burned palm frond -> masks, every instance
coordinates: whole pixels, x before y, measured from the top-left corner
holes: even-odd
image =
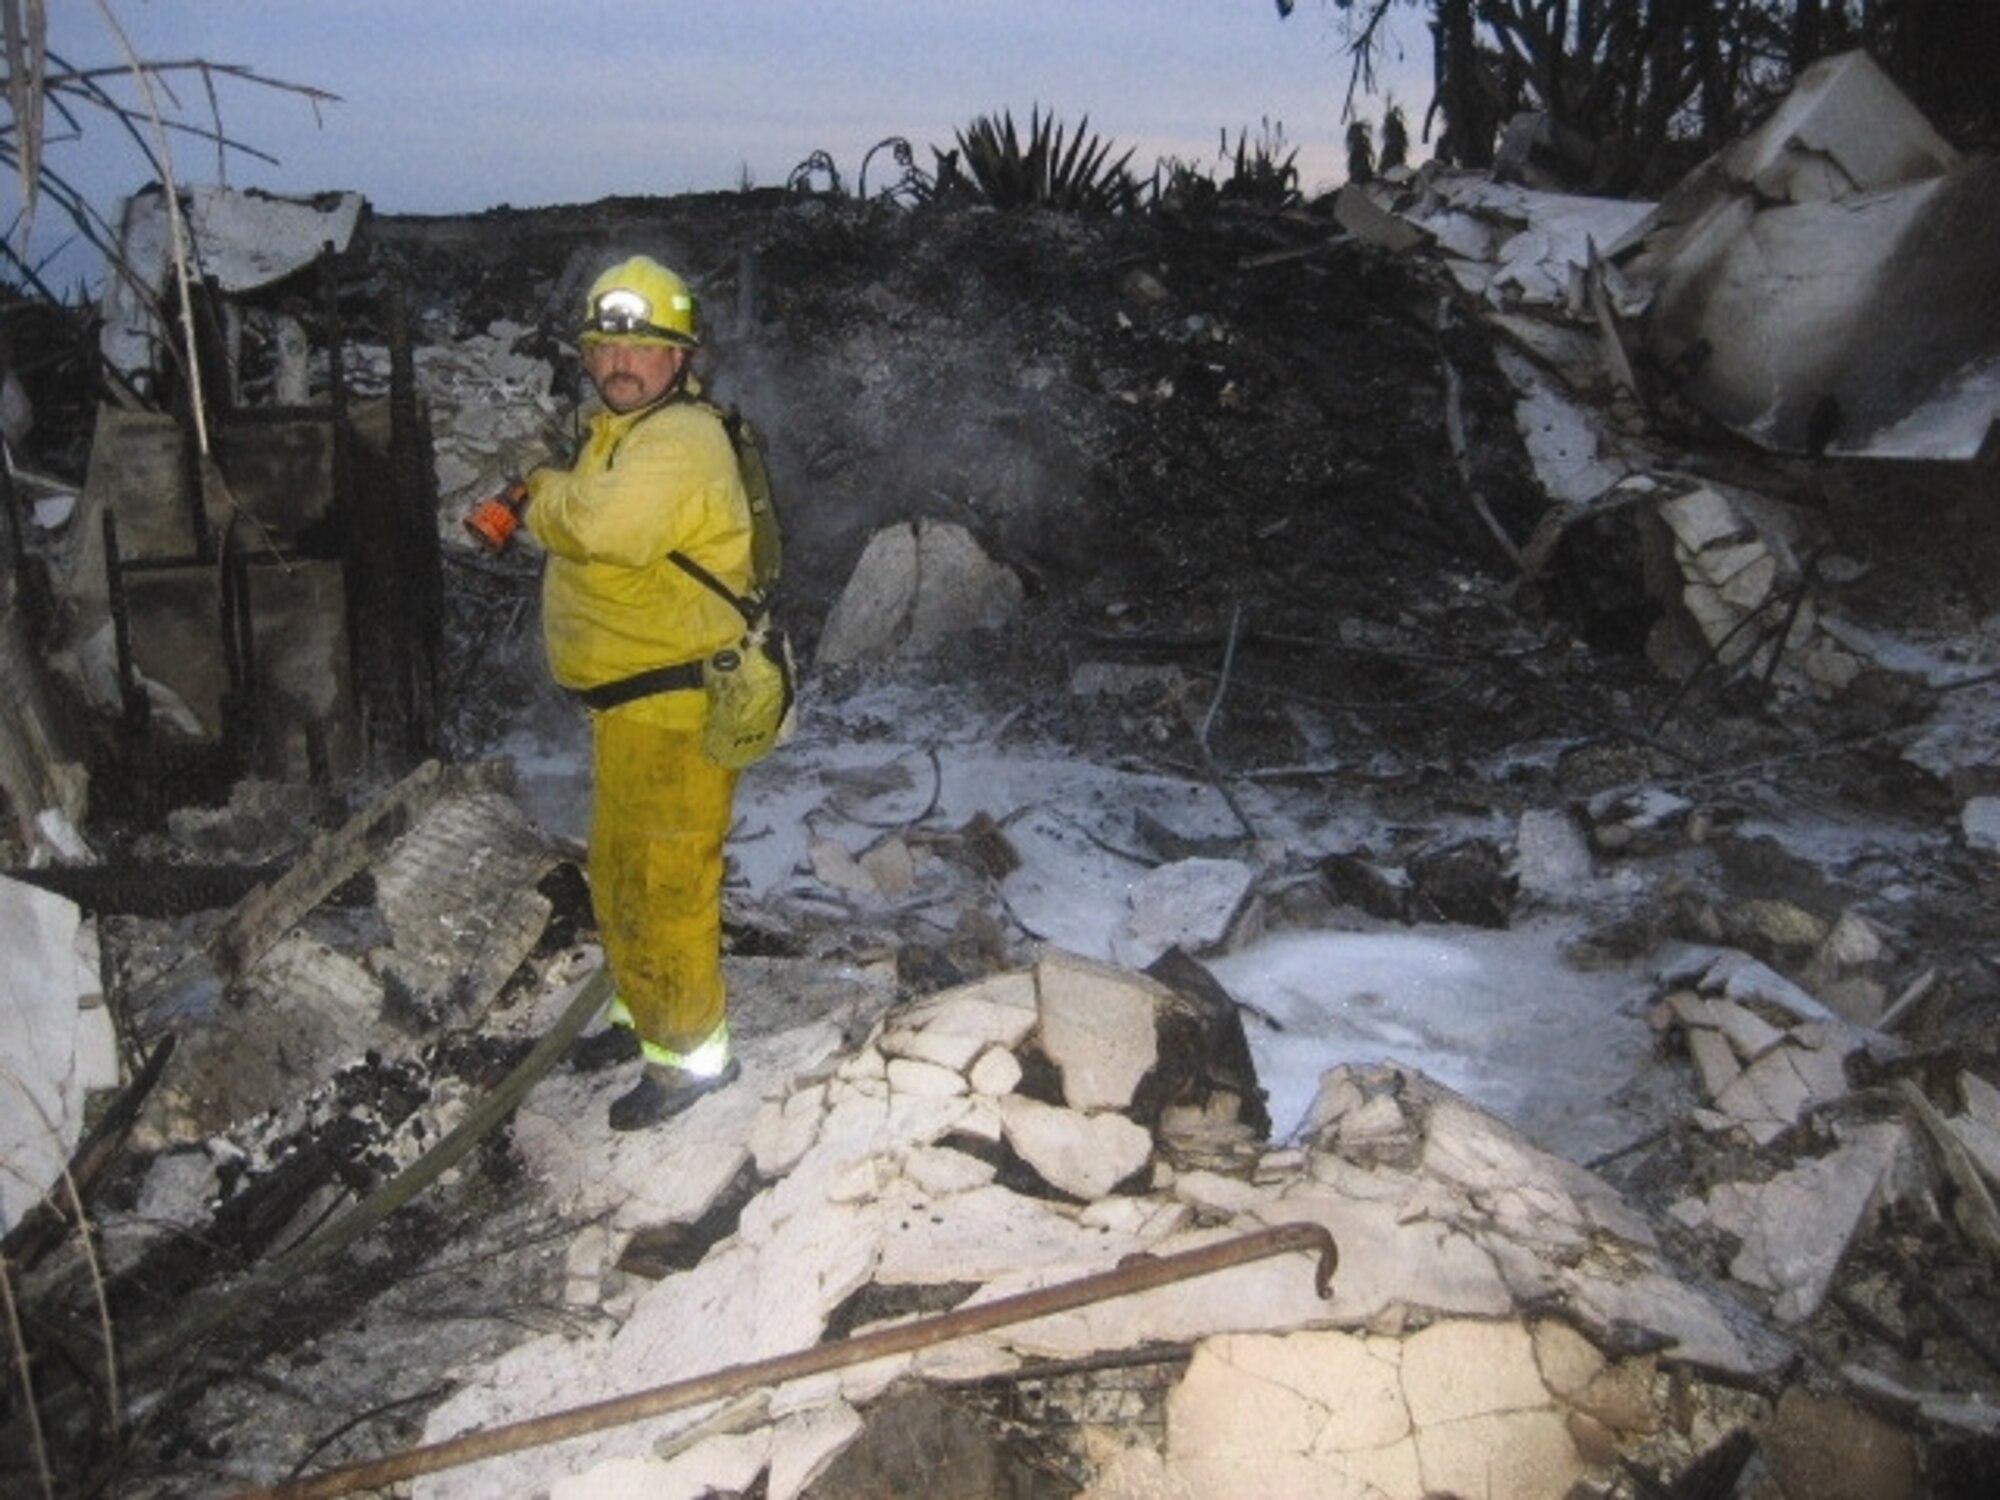
[[[1053,115],[1034,107],[1025,141],[1007,110],[998,118],[981,116],[955,135],[963,174],[953,165],[954,182],[977,200],[1000,209],[1047,208],[1075,212],[1118,212],[1133,209],[1139,193],[1127,169],[1133,150],[1110,160],[1113,143],[1089,131],[1087,114],[1071,134]]]

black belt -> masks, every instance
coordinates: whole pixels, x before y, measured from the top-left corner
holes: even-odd
[[[571,690],[574,695],[589,708],[596,710],[609,709],[643,697],[666,692],[701,688],[703,684],[702,663],[698,660],[648,670],[625,678],[587,688]]]

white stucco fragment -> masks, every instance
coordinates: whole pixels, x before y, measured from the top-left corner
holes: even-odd
[[[968,1080],[975,1093],[996,1098],[1011,1093],[1020,1082],[1024,1074],[1019,1061],[1010,1050],[998,1046],[989,1048],[979,1056],[970,1071]]]
[[[1018,1095],[1007,1095],[998,1102],[1008,1143],[1048,1184],[1085,1200],[1099,1198],[1144,1166],[1152,1154],[1152,1137],[1143,1127],[1116,1113],[1089,1114],[1052,1106]]]
[[[1113,936],[1113,957],[1132,968],[1144,968],[1173,946],[1195,954],[1221,943],[1250,889],[1255,873],[1250,865],[1234,859],[1186,858],[1157,867],[1134,881],[1130,891],[1130,913],[1122,929]]]
[[[1158,1060],[1156,1017],[1163,991],[1156,983],[1136,973],[1055,949],[1038,962],[1041,1049],[1062,1072],[1065,1102],[1078,1109],[1121,1109],[1130,1104],[1138,1083]]]

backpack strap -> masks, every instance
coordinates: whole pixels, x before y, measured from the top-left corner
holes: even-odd
[[[697,581],[731,604],[743,618],[747,627],[754,626],[764,609],[764,600],[754,592],[748,595],[737,595],[714,574],[681,551],[675,550],[666,555],[668,559]]]

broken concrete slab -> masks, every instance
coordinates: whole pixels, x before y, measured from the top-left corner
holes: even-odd
[[[1907,1131],[1898,1123],[1861,1127],[1848,1134],[1834,1151],[1761,1182],[1718,1183],[1700,1203],[1690,1200],[1676,1206],[1673,1216],[1687,1226],[1711,1228],[1741,1243],[1729,1266],[1733,1279],[1769,1294],[1772,1314],[1782,1324],[1794,1326],[1818,1312],[1848,1249],[1879,1197],[1884,1180],[1908,1145]]]
[[[228,295],[263,289],[312,265],[330,243],[339,252],[352,244],[368,206],[356,192],[336,192],[301,199],[208,183],[179,187],[181,210],[174,215],[158,186],[124,200],[116,211],[118,254],[127,274],[106,278],[99,345],[109,365],[148,388],[160,373],[161,349],[171,340],[156,310],[174,300],[165,294],[176,261],[172,223],[177,218],[190,242],[184,251],[199,262],[201,278]]]
[[[1143,968],[1175,946],[1195,955],[1222,943],[1249,895],[1256,873],[1252,866],[1238,859],[1192,858],[1172,861],[1147,872],[1132,884],[1130,917],[1112,942],[1115,961],[1133,968]]]
[[[1944,175],[1960,165],[1961,157],[1865,51],[1856,50],[1818,60],[1802,71],[1785,97],[1761,124],[1720,153],[1693,176],[1697,183],[1711,174],[1751,186],[1766,201],[1792,203],[1829,200]]]
[[[1588,265],[1594,250],[1617,246],[1652,215],[1652,204],[1543,191],[1497,182],[1482,173],[1433,169],[1425,175],[1423,195],[1403,214],[1414,224],[1437,234],[1447,254],[1446,265],[1463,287],[1500,308],[1523,304],[1562,307],[1570,302],[1575,276]]]
[[[430,1420],[431,1437],[780,1351],[808,1347],[841,1302],[872,1282],[881,1288],[977,1283],[970,1305],[1109,1267],[1140,1248],[1160,1253],[1213,1242],[1241,1226],[1316,1222],[1332,1229],[1343,1254],[1333,1298],[1321,1300],[1292,1258],[1243,1267],[981,1336],[891,1365],[931,1380],[968,1381],[1011,1370],[1025,1357],[1071,1358],[1111,1349],[1266,1333],[1299,1341],[1270,1369],[1296,1368],[1287,1391],[1352,1386],[1339,1352],[1365,1350],[1392,1382],[1401,1418],[1394,1439],[1307,1443],[1274,1458],[1287,1473],[1401,1475],[1395,1485],[1467,1481],[1498,1442],[1511,1456],[1509,1494],[1579,1475],[1617,1453],[1621,1433],[1660,1425],[1638,1388],[1588,1349],[1631,1342],[1635,1327],[1693,1366],[1732,1374],[1770,1371],[1785,1349],[1666,1262],[1642,1218],[1595,1177],[1539,1151],[1505,1127],[1418,1076],[1396,1069],[1337,1070],[1304,1144],[1172,1169],[1144,1127],[1117,1113],[1084,1114],[1006,1092],[997,1101],[930,1090],[929,1075],[991,1068],[994,1055],[1045,1045],[1052,994],[1118,995],[1110,966],[1045,954],[1034,971],[963,988],[886,1016],[872,1044],[830,1052],[832,1025],[774,1032],[743,1046],[747,1075],[628,1157],[579,1100],[604,1084],[577,1074],[544,1079],[517,1129],[530,1161],[598,1164],[564,1169],[573,1210],[592,1213],[609,1156],[621,1199],[649,1192],[645,1179],[699,1174],[699,1158],[731,1159],[729,1141],[754,1134],[759,1171],[771,1173],[704,1261],[633,1295],[622,1327],[608,1339],[543,1339],[468,1380]],[[422,1497],[480,1494],[482,1484],[542,1484],[646,1451],[699,1416],[634,1425],[559,1452],[479,1465],[419,1486]],[[1001,1182],[975,1142],[1003,1135],[1016,1151],[1082,1208],[1025,1196]],[[1514,1318],[1523,1304],[1568,1306],[1582,1331],[1571,1346]],[[1133,1021],[1147,1036],[1156,1002],[1171,997],[1142,976],[1124,975]],[[921,1068],[927,1084],[916,1094],[898,1093],[897,1074]],[[1226,1404],[1186,1407],[1190,1423],[1221,1421]],[[834,1408],[824,1430],[851,1435],[855,1425]],[[816,1463],[834,1444],[804,1443]]]
[[[1058,950],[1050,950],[1037,964],[1041,1050],[1061,1072],[1065,1101],[1075,1110],[1123,1109],[1131,1105],[1138,1086],[1159,1060],[1158,1015],[1162,1006],[1171,1002],[1170,991],[1130,971]]]
[[[1088,1114],[1072,1109],[1059,1109],[1015,1094],[1000,1099],[1001,1116],[1009,1145],[1051,1186],[1085,1200],[1101,1197],[1143,1168],[1152,1153],[1152,1138],[1142,1127],[1115,1113]]]
[[[81,1138],[89,1092],[115,1087],[120,1079],[117,1046],[98,973],[96,929],[70,900],[12,879],[0,878],[0,950],[8,955],[9,1024],[0,1030],[0,1158],[8,1167],[0,1176],[0,1233],[10,1229],[53,1187]]]
[[[1864,54],[1854,53],[1815,64],[1764,126],[1714,157],[1665,200],[1627,269],[1656,290],[1647,318],[1647,346],[1690,399],[1740,433],[1781,452],[1967,460],[1982,452],[1994,424],[1995,407],[1966,406],[1955,386],[1967,373],[2000,357],[2000,312],[1992,304],[1985,247],[2000,224],[2000,163],[1959,159]],[[1956,429],[1917,416],[1935,402],[1960,415]],[[1929,451],[1910,451],[1911,430],[1929,433]]]
[[[949,522],[923,520],[878,531],[870,540],[826,622],[815,658],[822,666],[887,656],[898,652],[927,653],[954,634],[1000,625],[1018,608],[1024,596],[1021,583],[1012,570],[991,560],[966,528]]]

